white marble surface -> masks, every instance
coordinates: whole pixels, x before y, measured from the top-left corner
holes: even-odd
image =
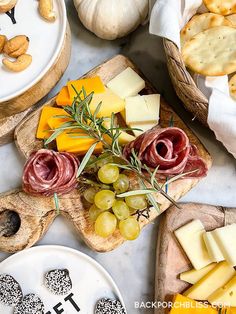
[[[77,18],[72,2],[68,0],[68,15],[72,30],[73,40],[72,56],[70,66],[57,86],[48,97],[53,96],[68,79],[76,78],[83,74],[106,59],[120,52],[130,57],[141,69],[165,97],[176,109],[184,119],[197,134],[213,156],[213,166],[206,178],[186,196],[181,200],[185,202],[200,202],[228,206],[236,206],[236,162],[233,158],[215,138],[212,132],[202,126],[195,121],[191,121],[191,117],[185,112],[173,91],[167,71],[161,40],[148,34],[147,26],[140,28],[129,37],[113,42],[107,42],[97,38],[82,27]],[[90,255],[102,264],[114,278],[124,297],[129,314],[148,313],[153,313],[153,310],[142,310],[134,309],[134,301],[140,301],[153,300],[154,288],[156,242],[158,230],[158,220],[146,228],[136,242],[128,242],[113,252],[102,254],[95,253],[88,249],[84,243],[80,240],[69,223],[62,218],[58,218],[54,223],[46,235],[39,244],[54,244],[65,245],[77,249]],[[13,143],[0,148],[0,193],[19,186],[21,182],[21,176],[23,161],[18,154]],[[0,253],[0,260],[6,258],[7,254]]]

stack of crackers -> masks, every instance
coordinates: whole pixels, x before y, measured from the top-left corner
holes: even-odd
[[[236,70],[236,0],[202,0],[209,11],[208,13],[194,15],[181,31],[181,35],[182,57],[187,67],[194,72],[206,76],[217,76],[230,75],[229,84],[231,96],[236,100],[236,74],[232,75]]]

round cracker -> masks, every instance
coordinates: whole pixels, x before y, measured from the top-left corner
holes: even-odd
[[[208,9],[210,12],[224,15],[228,15],[236,13],[236,0],[203,0],[205,5]]]
[[[236,27],[236,14],[231,14],[233,15],[226,16],[226,19],[230,22],[233,27]]]
[[[223,16],[218,14],[210,13],[203,13],[205,14],[196,15],[188,22],[182,30],[181,33],[181,45],[183,46],[186,42],[199,33],[213,27],[220,26],[232,26],[232,23]]]
[[[233,75],[229,82],[229,86],[230,92],[231,97],[235,99],[236,101],[236,74],[234,75]]]
[[[200,33],[195,36],[184,45],[182,52],[183,59],[187,67],[193,71],[199,74],[207,76],[220,76],[232,73],[236,71],[236,28],[225,26],[217,26]]]

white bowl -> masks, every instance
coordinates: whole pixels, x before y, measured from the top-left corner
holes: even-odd
[[[9,39],[17,35],[25,35],[29,37],[30,41],[29,48],[27,53],[31,54],[33,58],[32,64],[25,70],[18,73],[10,72],[3,66],[1,61],[4,56],[0,54],[0,103],[14,98],[24,93],[41,80],[53,65],[57,59],[62,48],[65,35],[67,22],[66,11],[64,0],[54,0],[54,8],[57,15],[57,20],[53,23],[48,22],[41,18],[38,11],[38,0],[18,0],[15,10],[15,18],[17,23],[13,24],[9,16],[5,14],[0,14],[0,18],[1,34],[6,35]]]

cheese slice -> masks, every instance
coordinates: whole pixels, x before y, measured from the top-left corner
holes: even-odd
[[[105,93],[95,94],[94,95],[90,105],[91,112],[94,113],[98,105],[101,103],[100,109],[97,115],[98,118],[103,117],[111,117],[112,113],[116,114],[124,110],[125,106],[125,103],[123,99],[122,99],[110,90],[111,89],[105,88]]]
[[[114,78],[109,82],[107,83],[107,87],[113,91],[116,94],[123,99],[127,98],[128,97],[137,95],[141,90],[145,88],[145,82],[134,70],[129,67],[126,69]]]
[[[79,92],[84,88],[87,94],[90,94],[91,92],[98,93],[104,93],[105,91],[105,87],[100,78],[101,77],[96,76],[96,77],[89,78],[72,81],[69,81],[67,84],[69,94],[71,102],[72,103],[77,95],[74,89],[75,88],[77,92]],[[81,93],[81,97],[82,99],[82,95]]]
[[[192,269],[192,270],[187,271],[180,274],[180,279],[191,284],[195,284],[197,282],[208,273],[218,264],[215,263],[213,263],[199,270]]]
[[[48,106],[46,106],[42,109],[38,125],[36,136],[36,138],[41,139],[46,139],[53,133],[49,131],[51,128],[48,123],[48,120],[54,116],[59,115],[68,115],[65,111],[64,109]]]
[[[131,131],[133,132],[136,137],[137,137],[143,133],[149,130],[155,126],[157,124],[153,122],[148,122],[150,123],[143,123],[135,124],[137,123],[132,124],[134,123],[129,124],[129,127],[134,129]],[[140,129],[141,130],[136,130],[136,129]]]
[[[218,305],[216,306],[222,305],[220,306],[236,307],[236,276],[234,276],[231,280],[221,287],[208,297],[208,301],[213,305]]]
[[[212,263],[212,261],[207,251],[203,238],[203,234],[205,233],[205,229],[203,225],[200,220],[193,220],[193,221],[187,224],[175,231],[175,235],[192,264],[194,268],[198,270]]]
[[[84,136],[88,135],[82,131],[78,129],[78,133],[77,134],[71,133],[67,130],[68,131],[65,131],[56,138],[57,148],[59,152],[66,152],[75,153],[79,155],[84,155],[88,150],[95,142],[95,140],[90,138],[79,138],[71,137],[72,136]],[[103,148],[102,143],[98,143],[95,148],[94,153],[99,153],[101,152]],[[76,132],[75,128],[72,132]]]
[[[191,287],[186,291],[184,292],[184,296],[197,300],[207,300],[210,295],[219,288],[227,283],[236,273],[233,267],[229,265],[226,261],[223,261],[216,265],[216,267],[214,268]]]
[[[216,240],[213,232],[207,232],[202,236],[204,236],[204,240],[210,257],[211,257],[214,262],[219,262],[225,260],[225,259],[220,249]]]
[[[172,307],[169,313],[170,314],[218,314],[218,310],[214,308],[209,305],[201,303],[191,299],[179,294],[178,294],[176,295],[175,295],[172,303]]]
[[[56,102],[58,106],[62,106],[71,105],[72,103],[72,101],[71,101],[69,93],[68,88],[67,86],[64,86],[59,93],[56,98]]]
[[[222,253],[223,253],[224,257],[228,262],[230,264],[234,266],[236,266],[236,224],[232,224],[221,228],[219,228],[213,231],[214,236]]]

